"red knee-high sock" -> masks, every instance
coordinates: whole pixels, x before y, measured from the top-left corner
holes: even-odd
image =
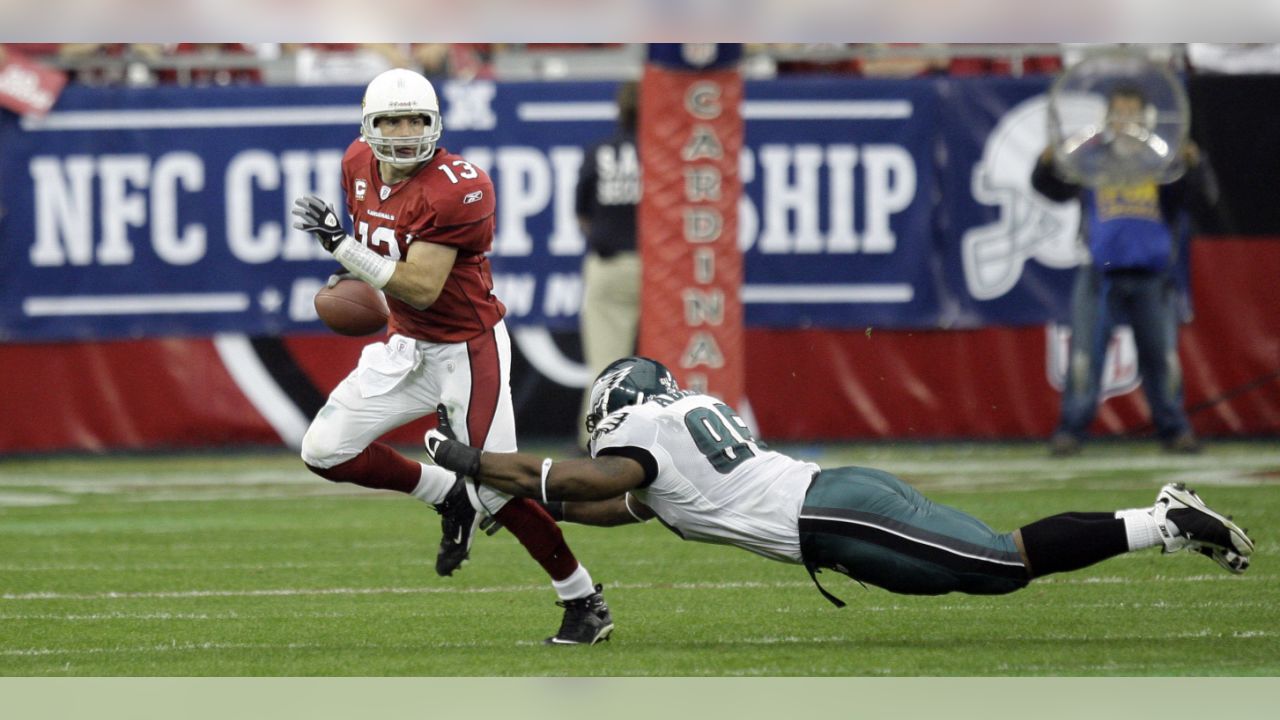
[[[555,581],[567,579],[578,567],[578,562],[565,541],[562,532],[550,515],[541,507],[527,498],[513,498],[494,515],[523,544],[528,552]]]
[[[393,490],[409,494],[415,490],[421,478],[421,465],[401,455],[385,444],[375,442],[354,458],[330,468],[322,468],[306,465],[312,472],[333,482],[346,482],[373,489]]]

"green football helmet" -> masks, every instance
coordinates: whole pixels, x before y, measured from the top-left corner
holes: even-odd
[[[593,383],[590,396],[589,411],[585,420],[588,432],[593,433],[600,422],[606,417],[624,407],[641,404],[655,396],[677,391],[679,388],[674,376],[666,366],[652,359],[636,356],[616,360],[605,368]]]

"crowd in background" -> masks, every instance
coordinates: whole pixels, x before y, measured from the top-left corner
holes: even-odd
[[[0,63],[10,51],[67,70],[71,82],[92,85],[111,85],[360,84],[391,66],[413,68],[432,78],[466,79],[504,77],[522,67],[529,78],[586,77],[595,74],[614,77],[637,73],[644,55],[642,46],[616,43],[583,44],[419,43],[106,43],[23,43],[0,45]],[[826,73],[871,77],[962,76],[986,74],[1017,75],[1056,73],[1092,46],[1073,44],[1049,45],[879,44],[747,44],[743,67],[748,77]],[[1152,53],[1168,58],[1176,68],[1199,72],[1280,72],[1280,44],[1194,44],[1149,46]]]

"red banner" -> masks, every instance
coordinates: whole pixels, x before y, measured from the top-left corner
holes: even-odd
[[[742,258],[737,243],[737,207],[742,188],[737,165],[745,131],[741,115],[742,81],[737,70],[695,71],[667,70],[652,66],[646,68],[641,87],[639,148],[644,190],[638,213],[638,236],[643,268],[642,307],[639,338],[639,353],[659,360],[672,369],[683,386],[710,392],[735,404],[743,397],[744,358],[742,308],[739,293],[743,275]]]
[[[834,331],[753,329],[748,332],[747,388],[762,436],[777,440],[1048,438],[1057,424],[1061,397],[1050,381],[1055,336],[1049,327],[995,328],[967,331]],[[1280,272],[1280,238],[1204,238],[1192,243],[1191,259],[1195,319],[1182,328],[1179,346],[1184,378],[1184,403],[1195,432],[1205,437],[1280,436],[1280,313],[1275,312],[1274,279]],[[1150,413],[1139,382],[1132,382],[1101,404],[1091,431],[1101,437],[1141,437],[1151,435]]]
[[[327,394],[356,363],[366,339],[320,334],[275,338],[156,339],[112,342],[25,344],[0,343],[0,409],[0,454],[22,452],[298,444],[302,431]],[[968,439],[1047,438],[1057,421],[1060,397],[1049,382],[1050,333],[1043,326],[955,331],[897,331],[749,330],[746,351],[733,358],[744,364],[753,412],[765,440]],[[1196,433],[1207,438],[1280,436],[1280,314],[1273,309],[1274,279],[1280,272],[1280,239],[1221,239],[1195,241],[1191,247],[1196,319],[1182,330],[1180,350],[1185,380],[1185,404]],[[1093,432],[1105,436],[1149,435],[1149,411],[1139,388],[1103,402]],[[389,434],[392,441],[416,446],[431,416]]]
[[[52,108],[67,81],[66,73],[33,61],[9,48],[0,54],[0,106],[11,110],[20,115],[44,115]]]

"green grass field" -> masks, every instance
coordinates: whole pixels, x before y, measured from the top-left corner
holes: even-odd
[[[838,611],[819,595],[803,570],[730,548],[682,542],[656,522],[611,530],[564,525],[571,546],[605,588],[618,627],[611,642],[591,648],[547,648],[539,641],[557,628],[561,612],[545,577],[510,534],[478,538],[470,561],[454,578],[439,579],[432,570],[439,529],[437,515],[413,500],[324,482],[312,476],[288,453],[6,460],[0,468],[0,676],[283,676],[639,676],[974,676],[1280,675],[1280,576],[1273,561],[1280,513],[1280,449],[1273,444],[1213,444],[1201,457],[1165,457],[1150,444],[1090,446],[1080,459],[1049,460],[1040,445],[789,447],[827,466],[859,463],[896,472],[936,500],[957,505],[1002,530],[1064,510],[1106,510],[1150,504],[1162,482],[1186,480],[1217,508],[1234,514],[1259,542],[1251,570],[1234,577],[1199,555],[1162,556],[1157,550],[1127,555],[1073,574],[1052,576],[1010,596],[914,598],[861,587],[836,574],[823,574],[824,584],[850,604]]]

